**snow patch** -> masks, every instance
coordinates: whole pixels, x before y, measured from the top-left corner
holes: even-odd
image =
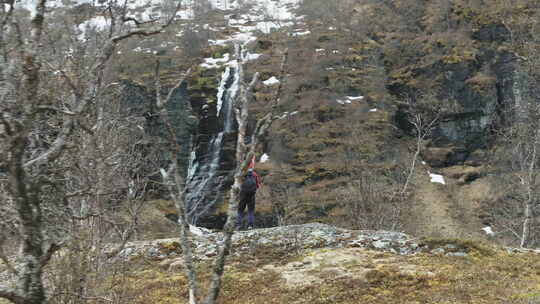
[[[303,32],[298,32],[292,33],[293,38],[294,37],[303,36],[311,34],[312,33],[308,30]]]
[[[483,227],[482,229],[486,234],[491,236],[495,235],[495,234],[491,227],[489,226],[485,226],[487,227]]]
[[[337,99],[336,102],[342,105],[349,104],[351,104],[351,101],[348,99]]]
[[[86,38],[86,32],[89,30],[97,31],[101,31],[107,29],[111,24],[110,19],[106,18],[102,16],[97,16],[95,17],[85,21],[78,26],[78,30],[80,31],[79,37],[78,35],[79,40],[85,40]]]
[[[347,96],[348,99],[352,101],[359,100],[365,99],[364,98],[364,96]]]
[[[274,76],[272,76],[272,77],[264,81],[263,82],[264,85],[269,86],[274,85],[280,83],[280,81]]]
[[[208,229],[200,227],[194,226],[190,224],[189,227],[190,232],[195,235],[199,236],[203,236],[207,235],[212,234],[212,231]]]
[[[379,110],[376,108],[372,108],[374,109],[370,109],[369,112],[376,112]]]
[[[248,61],[250,61],[255,60],[261,57],[263,55],[259,54],[253,54],[248,52],[245,56],[244,59]]]
[[[430,176],[432,184],[433,183],[435,183],[446,184],[443,176],[442,175],[430,173],[428,172]]]
[[[229,53],[225,53],[223,58],[205,58],[204,61],[200,66],[208,69],[218,68],[219,67],[223,64],[229,62],[230,58],[230,54]]]
[[[282,116],[279,116],[278,119],[283,119],[293,116],[297,115],[299,112],[297,111],[295,111],[290,113],[288,112],[283,112]]]

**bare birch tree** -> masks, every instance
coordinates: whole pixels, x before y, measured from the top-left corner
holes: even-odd
[[[540,101],[539,97],[540,67],[540,29],[538,25],[538,17],[540,13],[537,7],[530,12],[516,13],[513,9],[515,4],[510,1],[501,1],[493,8],[498,9],[510,39],[512,56],[514,56],[513,87],[514,106],[506,108],[504,129],[500,130],[495,156],[505,188],[502,198],[491,205],[492,221],[502,231],[510,231],[513,239],[517,241],[522,248],[538,245],[540,224],[538,216],[540,212],[540,170],[539,166],[540,132]]]
[[[412,128],[412,131],[415,137],[415,145],[414,152],[405,182],[400,192],[400,195],[404,195],[408,189],[410,183],[413,177],[418,159],[422,150],[424,142],[432,133],[433,130],[439,121],[440,117],[440,110],[434,110],[434,105],[426,105],[428,101],[432,101],[435,99],[432,95],[428,97],[422,97],[418,100],[414,100],[413,98],[407,98],[405,105],[404,104],[408,122]]]
[[[243,66],[246,60],[245,56],[240,47],[236,44],[235,51],[240,82],[239,91],[234,102],[236,120],[238,124],[238,130],[236,152],[236,164],[234,174],[234,181],[229,193],[229,200],[226,221],[223,232],[223,243],[219,250],[213,266],[209,291],[205,297],[200,294],[198,277],[191,249],[192,237],[183,199],[185,193],[184,182],[176,167],[178,162],[175,158],[177,148],[172,150],[173,160],[168,170],[162,169],[162,176],[170,191],[171,199],[173,199],[179,211],[180,239],[185,265],[186,275],[188,279],[189,297],[189,304],[195,304],[199,303],[212,304],[217,302],[222,285],[222,279],[225,267],[226,257],[231,252],[232,239],[235,229],[239,193],[245,171],[255,154],[259,140],[265,135],[271,125],[278,117],[274,112],[277,107],[283,86],[287,56],[287,49],[284,53],[281,69],[281,80],[272,105],[271,111],[265,115],[262,119],[258,120],[250,141],[245,141],[248,136],[247,130],[249,115],[249,103],[252,98],[253,89],[258,80],[259,74],[255,73],[250,82],[246,82]],[[184,79],[179,82],[176,87],[171,90],[165,100],[160,98],[159,65],[156,71],[157,104],[160,109],[160,116],[170,131],[172,129],[164,107],[170,100],[173,90],[179,87]],[[176,138],[171,131],[170,135],[171,141]],[[172,146],[177,147],[178,143],[174,142]]]
[[[85,78],[69,64],[63,65],[64,60],[51,60],[46,38],[49,31],[47,17],[47,0],[38,0],[29,24],[16,14],[16,2],[4,0],[0,6],[0,109],[0,170],[3,175],[0,184],[5,191],[2,195],[2,220],[11,224],[13,234],[10,238],[18,250],[10,255],[4,253],[5,246],[0,242],[1,261],[9,270],[12,280],[0,283],[0,297],[17,304],[46,303],[46,294],[42,277],[44,269],[53,255],[69,238],[59,225],[69,214],[70,198],[81,194],[84,188],[72,192],[68,190],[66,177],[58,168],[65,156],[70,154],[74,144],[71,139],[76,131],[84,128],[80,121],[92,106],[99,105],[96,112],[100,113],[100,97],[109,85],[105,75],[117,46],[121,41],[137,36],[148,36],[161,33],[172,21],[175,14],[163,24],[139,22],[127,14],[127,1],[107,1],[105,13],[109,21],[103,46],[96,48],[92,63],[83,67]],[[63,94],[47,88],[55,83],[69,93]],[[76,36],[68,36],[73,40],[78,40]],[[98,114],[98,129],[100,123]]]

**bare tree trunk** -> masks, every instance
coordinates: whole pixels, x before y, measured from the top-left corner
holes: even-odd
[[[416,165],[416,162],[420,154],[422,141],[423,139],[421,135],[421,130],[417,130],[418,136],[417,134],[416,141],[416,149],[412,159],[408,174],[404,185],[400,193],[402,195],[407,192],[408,186],[414,173]]]
[[[0,296],[18,304],[40,304],[46,302],[46,295],[42,279],[43,269],[49,262],[53,254],[59,247],[54,241],[54,237],[48,233],[49,225],[45,218],[47,209],[58,207],[49,203],[45,187],[52,185],[54,198],[67,203],[68,197],[50,176],[50,169],[55,161],[60,158],[76,125],[77,121],[91,102],[98,98],[104,87],[102,83],[104,71],[118,43],[132,36],[146,36],[161,33],[164,27],[168,26],[174,17],[165,25],[151,31],[140,28],[122,34],[123,28],[111,26],[111,36],[92,67],[88,69],[92,76],[91,80],[83,84],[69,77],[70,73],[61,69],[57,69],[65,84],[71,91],[72,99],[59,102],[63,106],[63,102],[72,109],[66,110],[51,108],[57,112],[62,125],[52,143],[42,142],[48,148],[35,156],[31,143],[33,136],[42,136],[40,128],[36,128],[36,117],[50,96],[41,94],[40,90],[46,73],[42,69],[42,65],[46,64],[42,50],[43,46],[42,38],[45,25],[46,0],[37,0],[35,14],[31,21],[29,34],[22,33],[17,20],[12,17],[14,1],[2,2],[2,13],[7,9],[9,13],[1,15],[0,42],[2,61],[8,62],[2,66],[0,81],[5,82],[5,66],[14,66],[13,82],[18,85],[8,87],[1,83],[0,121],[2,152],[1,161],[7,172],[6,188],[13,203],[14,216],[18,222],[17,240],[19,244],[17,255],[6,263],[13,264],[7,268],[13,269],[14,288],[5,287],[0,281]],[[6,95],[15,95],[15,103],[4,103]],[[14,45],[7,46],[5,35],[12,38]],[[126,22],[125,15],[112,17],[118,18],[117,22]],[[98,186],[97,196],[101,196],[100,190]],[[2,253],[2,260],[8,259]],[[6,30],[8,23],[11,30]]]
[[[416,138],[416,144],[415,151],[404,186],[403,187],[399,194],[401,195],[405,194],[412,179],[415,169],[417,160],[421,152],[422,148],[422,143],[431,133],[433,129],[439,120],[440,113],[438,112],[432,117],[428,117],[428,114],[424,113],[417,109],[415,104],[414,106],[412,99],[408,99],[407,102],[409,109],[408,111],[410,116],[409,121],[414,127],[414,130]]]
[[[530,228],[533,216],[532,211],[532,202],[528,200],[525,204],[524,209],[524,214],[523,229],[521,237],[520,247],[525,248],[529,246],[531,231],[530,233]]]
[[[156,104],[160,119],[164,122],[168,132],[171,150],[172,162],[170,168],[166,172],[163,168],[161,173],[165,183],[168,187],[171,198],[174,202],[179,213],[179,217],[178,221],[180,226],[180,243],[184,260],[186,275],[188,279],[189,293],[189,304],[196,304],[198,300],[199,296],[198,280],[195,265],[193,261],[193,254],[191,248],[192,244],[190,231],[183,199],[185,191],[183,178],[181,177],[177,167],[178,161],[177,154],[180,150],[180,146],[168,115],[166,106],[172,98],[174,91],[180,88],[185,79],[189,74],[191,70],[188,70],[177,84],[177,85],[170,90],[164,101],[161,96],[160,68],[159,61],[157,61],[155,70],[156,88]]]
[[[230,191],[227,219],[224,229],[224,240],[214,264],[210,289],[204,303],[207,304],[215,304],[221,290],[222,278],[226,257],[231,250],[232,236],[234,232],[237,215],[238,197],[243,178],[244,173],[254,155],[259,139],[262,138],[276,118],[275,111],[282,89],[284,78],[284,71],[286,62],[288,55],[288,50],[285,50],[281,67],[280,85],[276,93],[271,112],[258,121],[249,145],[245,145],[245,139],[247,135],[247,127],[249,115],[249,103],[253,89],[258,80],[259,74],[256,72],[248,86],[244,81],[242,50],[236,44],[236,57],[238,60],[239,77],[241,82],[240,90],[240,94],[238,98],[235,111],[238,124],[238,133],[236,153],[236,170],[234,176],[234,183]]]
[[[531,226],[533,218],[533,204],[535,199],[533,191],[533,188],[536,183],[536,173],[535,175],[537,156],[537,146],[540,140],[540,131],[536,130],[534,132],[535,135],[532,144],[533,144],[532,148],[531,155],[528,166],[526,180],[521,181],[526,184],[527,190],[527,199],[525,203],[524,210],[524,217],[522,234],[521,238],[520,247],[524,248],[528,246],[530,242],[531,238]]]
[[[239,124],[236,151],[236,168],[234,174],[234,182],[230,191],[227,219],[223,233],[223,244],[219,249],[218,254],[214,262],[209,291],[203,303],[208,304],[213,304],[217,301],[221,288],[226,259],[231,250],[232,242],[232,237],[234,233],[237,214],[238,196],[244,172],[255,153],[258,141],[265,133],[277,117],[270,112],[262,119],[258,121],[250,144],[246,146],[247,127],[249,115],[249,102],[251,98],[251,93],[258,80],[259,74],[255,73],[250,83],[246,84],[244,80],[242,51],[239,46],[235,46],[238,65],[240,82],[239,93],[234,104],[236,119]],[[189,289],[189,304],[197,304],[199,297],[198,280],[191,249],[191,235],[187,219],[183,200],[185,191],[184,182],[176,167],[177,161],[175,153],[179,148],[174,131],[166,113],[165,106],[171,99],[173,91],[180,86],[189,72],[182,79],[169,93],[166,99],[162,100],[160,93],[161,88],[159,80],[159,62],[156,66],[156,78],[157,104],[161,118],[167,126],[171,142],[175,148],[171,151],[173,156],[173,163],[167,172],[162,168],[161,173],[179,212],[180,234],[180,239]],[[281,82],[272,107],[272,111],[276,109],[282,86]],[[282,64],[282,83],[287,54],[286,50]],[[174,175],[174,181],[170,179]]]
[[[241,82],[240,91],[240,95],[236,105],[236,119],[239,125],[238,129],[236,153],[236,170],[234,176],[234,183],[230,191],[229,203],[227,215],[227,220],[224,229],[224,240],[214,264],[211,284],[208,295],[204,303],[207,304],[213,304],[217,299],[220,291],[226,258],[230,251],[232,242],[232,236],[234,232],[237,216],[238,196],[242,182],[243,173],[247,167],[251,158],[249,157],[252,153],[247,154],[247,148],[245,142],[249,113],[248,106],[251,92],[260,75],[256,72],[247,88],[244,79],[243,66],[240,47],[236,45],[236,56],[238,61],[239,77]],[[250,142],[252,147],[257,144],[255,142]]]
[[[16,303],[36,304],[45,302],[45,295],[42,277],[43,268],[53,254],[48,250],[54,250],[55,246],[46,249],[43,234],[43,222],[40,198],[40,180],[28,175],[24,168],[24,160],[26,149],[28,144],[27,139],[30,133],[29,121],[30,115],[39,103],[38,91],[40,83],[40,63],[37,56],[43,29],[46,0],[40,0],[36,8],[36,14],[32,20],[31,36],[27,46],[19,51],[20,59],[23,65],[22,90],[17,99],[17,103],[23,106],[24,118],[10,125],[4,124],[11,139],[7,161],[8,167],[8,190],[13,197],[16,211],[20,221],[19,234],[21,238],[19,260],[20,269],[17,273],[16,291],[0,290],[0,296],[4,296]]]

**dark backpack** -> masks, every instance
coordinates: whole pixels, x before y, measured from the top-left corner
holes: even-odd
[[[241,186],[241,192],[246,193],[255,193],[257,189],[257,181],[255,176],[253,175],[249,175],[247,176],[246,176],[244,181]]]

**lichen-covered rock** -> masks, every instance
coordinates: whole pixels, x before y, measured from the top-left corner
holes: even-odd
[[[231,254],[236,255],[248,254],[258,248],[279,248],[297,251],[319,248],[336,248],[349,247],[366,248],[403,255],[410,255],[421,251],[422,247],[407,235],[399,232],[359,230],[347,230],[324,224],[314,223],[310,224],[286,226],[237,232],[233,235],[233,249]],[[148,258],[160,260],[177,257],[181,252],[178,239],[163,239],[159,240],[127,243],[118,258],[130,258],[141,255]],[[202,235],[193,235],[194,246],[193,251],[196,259],[204,260],[212,258],[217,254],[218,248],[222,243],[223,235],[219,231]]]

